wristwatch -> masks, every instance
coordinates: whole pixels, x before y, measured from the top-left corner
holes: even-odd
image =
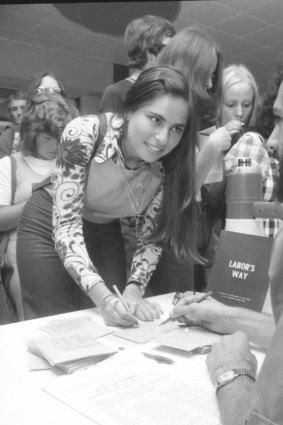
[[[219,389],[231,383],[237,378],[240,376],[244,375],[255,381],[255,377],[251,374],[249,370],[244,368],[239,368],[241,369],[234,369],[228,370],[220,374],[217,379],[217,384],[216,393],[217,393]]]

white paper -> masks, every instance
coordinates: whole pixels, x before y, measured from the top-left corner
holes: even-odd
[[[199,384],[194,381],[190,384],[190,379],[186,382],[177,379],[171,374],[166,372],[166,366],[158,366],[150,360],[146,360],[140,353],[128,349],[99,364],[96,368],[70,376],[60,378],[60,380],[44,388],[49,394],[91,419],[98,425],[155,425],[159,424],[166,425],[216,425],[220,423],[214,391]]]
[[[83,333],[69,333],[59,336],[51,336],[35,338],[29,341],[28,345],[32,351],[39,354],[48,360],[51,365],[82,359],[88,357],[93,357],[111,354],[117,351],[104,345],[96,340],[96,337],[91,334],[82,332]]]
[[[105,326],[97,324],[95,318],[90,316],[84,316],[82,317],[72,318],[58,319],[54,319],[50,320],[44,325],[40,327],[41,330],[51,335],[63,335],[68,332],[83,331],[90,331],[94,336],[99,337],[108,334],[113,331]]]
[[[156,344],[162,345],[176,349],[185,351],[189,351],[199,346],[210,344],[217,342],[221,339],[221,335],[211,333],[201,328],[185,327],[183,328],[181,327],[157,339]]]
[[[172,323],[167,323],[169,324],[163,326],[159,326],[161,321],[156,321],[152,322],[139,322],[139,327],[133,328],[135,327],[129,328],[118,328],[114,331],[114,335],[123,339],[125,339],[141,344],[148,342],[167,334],[176,328],[176,324]]]

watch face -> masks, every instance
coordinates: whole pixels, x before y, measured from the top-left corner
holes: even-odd
[[[235,376],[235,372],[232,370],[228,370],[230,371],[227,371],[221,374],[218,378],[218,384],[220,384],[220,385],[227,382],[228,381],[232,380]]]

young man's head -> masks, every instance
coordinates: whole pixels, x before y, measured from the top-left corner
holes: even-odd
[[[176,32],[172,24],[167,20],[161,17],[152,15],[145,15],[145,16],[134,19],[127,26],[124,36],[124,42],[129,59],[128,64],[129,69],[136,69],[141,70],[155,65],[157,58],[163,47],[169,43],[170,39],[174,36]]]
[[[20,124],[24,110],[26,106],[27,102],[26,94],[22,91],[18,91],[9,96],[9,111],[11,119],[14,124]]]

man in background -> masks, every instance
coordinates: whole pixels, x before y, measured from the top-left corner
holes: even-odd
[[[172,24],[164,18],[152,15],[145,15],[131,21],[126,28],[124,35],[124,43],[128,57],[128,67],[130,72],[130,76],[116,83],[109,85],[104,91],[99,103],[99,112],[119,112],[123,111],[123,103],[128,91],[137,78],[141,71],[155,65],[158,55],[166,44],[167,45],[176,32]]]
[[[26,94],[20,90],[10,95],[9,100],[8,109],[11,121],[11,125],[7,125],[3,130],[0,136],[0,158],[5,156],[10,155],[18,150],[19,146],[19,127],[25,107],[27,102],[26,98]]]

